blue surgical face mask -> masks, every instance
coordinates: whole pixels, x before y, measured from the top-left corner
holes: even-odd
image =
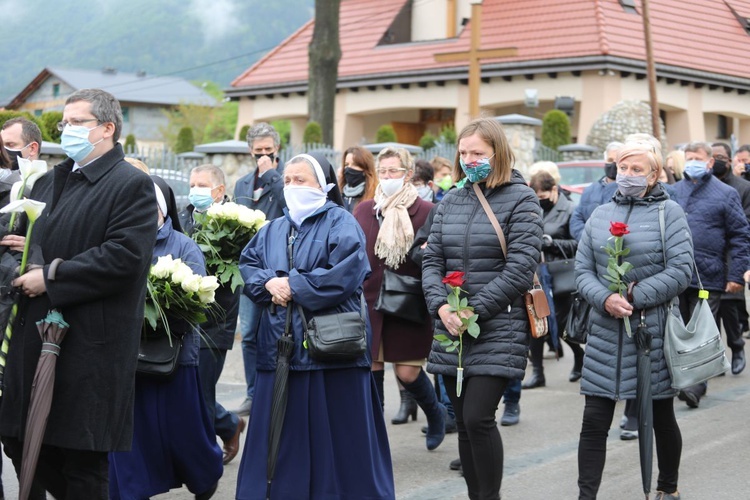
[[[693,159],[695,160],[689,160],[685,162],[684,173],[688,175],[692,179],[699,180],[707,174],[707,161],[702,161]]]
[[[417,191],[420,198],[426,201],[433,202],[434,193],[432,189],[429,185],[425,185],[417,187]]]
[[[66,155],[79,164],[91,153],[96,145],[103,141],[103,138],[92,144],[89,140],[89,135],[91,131],[102,125],[91,128],[82,125],[76,126],[68,124],[62,131],[61,140],[61,146]]]
[[[648,186],[647,176],[628,176],[617,174],[616,177],[616,184],[617,182],[619,192],[624,196],[637,197],[644,193]]]
[[[463,159],[459,159],[460,165],[469,180],[474,183],[480,182],[486,179],[491,171],[490,159],[494,157],[494,153],[491,157],[480,159],[466,164]]]
[[[214,200],[211,194],[212,189],[208,187],[191,187],[188,198],[191,205],[198,211],[203,211],[209,208],[214,202]]]

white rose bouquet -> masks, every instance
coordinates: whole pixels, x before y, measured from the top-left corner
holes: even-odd
[[[264,213],[232,202],[220,204],[214,204],[204,213],[194,213],[196,227],[192,235],[204,254],[208,272],[215,275],[222,285],[229,285],[233,292],[238,287],[243,285],[238,263],[241,252],[250,240],[267,221]]]
[[[215,276],[201,276],[194,273],[190,267],[179,259],[174,259],[168,255],[157,258],[157,262],[151,267],[147,283],[147,290],[144,319],[146,330],[161,331],[171,334],[169,321],[178,321],[190,325],[197,325],[206,321],[206,307],[215,301],[215,290],[220,286]]]

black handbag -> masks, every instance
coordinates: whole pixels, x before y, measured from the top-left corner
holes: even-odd
[[[172,336],[171,341],[169,335],[165,332],[159,332],[158,334],[142,335],[139,348],[136,370],[137,375],[143,376],[167,379],[175,372],[182,345],[182,337],[178,337]]]
[[[400,275],[390,269],[385,269],[379,295],[374,308],[377,311],[409,321],[422,324],[426,323],[428,319],[428,313],[423,293],[421,280],[415,277]]]
[[[563,259],[559,260],[546,261],[547,266],[552,278],[552,286],[553,294],[568,294],[576,291],[575,274],[575,258],[568,258],[564,251],[558,246],[558,248],[563,255]]]
[[[363,294],[360,295],[361,304],[359,312],[347,312],[317,316],[307,321],[301,306],[297,304],[298,310],[304,324],[304,346],[313,360],[325,362],[337,362],[352,361],[364,355],[367,349],[366,328],[366,306]]]
[[[568,316],[565,328],[563,332],[563,339],[569,342],[580,344],[585,344],[590,330],[590,324],[589,319],[591,307],[577,292],[572,295],[572,304]]]

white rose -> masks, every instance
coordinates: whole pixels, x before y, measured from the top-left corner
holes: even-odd
[[[232,202],[224,203],[224,215],[226,219],[233,220],[238,220],[240,213],[240,208],[241,206],[237,204]]]
[[[225,211],[224,204],[219,203],[215,203],[205,211],[207,215],[212,218],[223,218]]]
[[[170,276],[172,272],[173,264],[172,257],[168,255],[166,256],[158,257],[156,264],[153,265],[151,269],[150,274],[158,278],[166,278]]]
[[[198,293],[198,297],[200,301],[204,304],[209,304],[214,302],[215,300],[215,292],[212,290],[208,291],[199,291]]]
[[[180,266],[172,273],[171,280],[174,284],[180,284],[184,281],[189,278],[193,275],[192,270],[184,264]]]
[[[238,219],[241,224],[246,227],[250,228],[254,228],[258,222],[259,214],[264,215],[259,211],[253,210],[243,206],[239,213]]]
[[[218,280],[216,276],[205,276],[201,277],[199,289],[200,292],[212,292],[216,290],[219,286]]]
[[[189,293],[195,293],[199,292],[201,281],[201,276],[193,274],[184,279],[181,284],[183,290]]]

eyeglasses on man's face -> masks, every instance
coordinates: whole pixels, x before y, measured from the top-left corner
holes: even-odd
[[[406,172],[408,170],[404,168],[383,168],[381,169],[377,169],[376,171],[379,177],[399,177],[402,172]]]
[[[62,132],[67,125],[80,126],[88,122],[95,121],[99,120],[96,118],[87,119],[79,120],[73,119],[69,121],[62,121],[58,122],[57,127],[58,131]]]

